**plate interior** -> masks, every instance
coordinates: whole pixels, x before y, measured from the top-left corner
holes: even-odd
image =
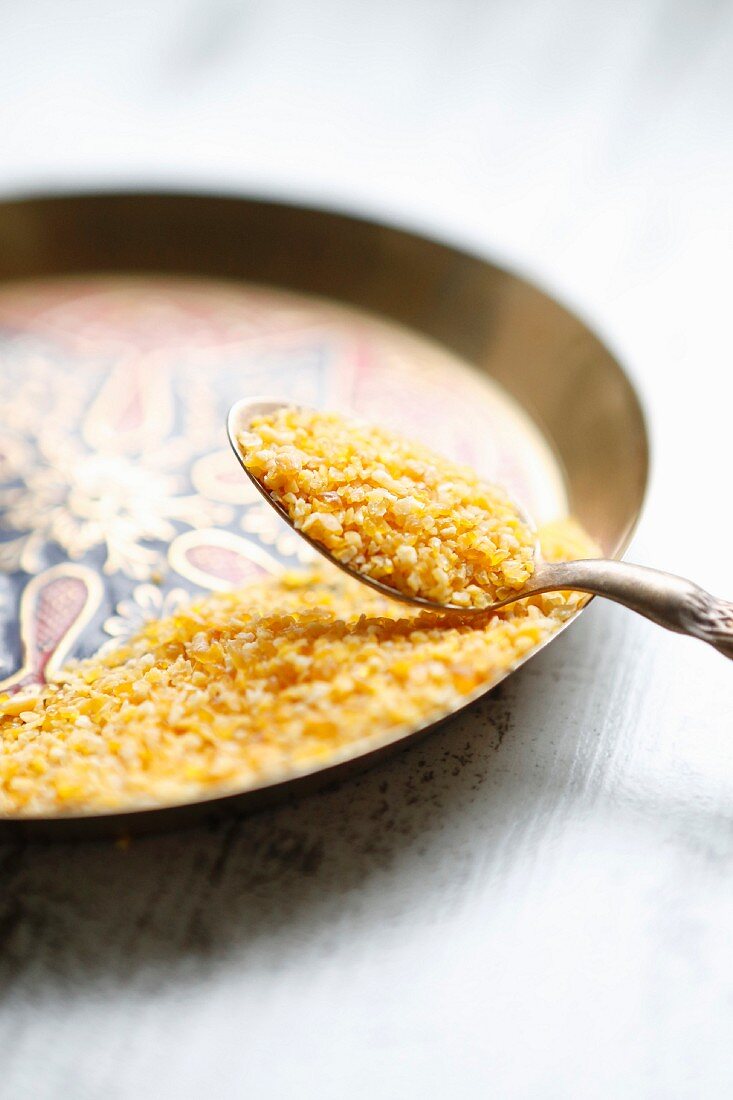
[[[0,647],[4,691],[51,679],[67,656],[84,656],[114,642],[198,591],[216,590],[308,560],[309,551],[256,495],[228,448],[224,427],[227,408],[237,398],[258,393],[356,414],[412,436],[506,485],[540,523],[574,512],[609,555],[621,552],[637,518],[646,478],[646,438],[638,401],[612,356],[578,320],[528,284],[481,261],[408,234],[335,215],[242,200],[130,195],[65,198],[0,205],[0,393],[5,413],[0,433],[0,597],[6,629]]]

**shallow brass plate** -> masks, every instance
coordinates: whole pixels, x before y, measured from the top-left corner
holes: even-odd
[[[225,586],[293,559],[297,548],[267,527],[226,465],[222,405],[248,391],[238,388],[238,363],[247,358],[254,389],[355,408],[405,429],[417,418],[421,432],[491,473],[499,473],[542,519],[568,506],[608,555],[620,556],[638,519],[647,479],[647,436],[637,395],[611,353],[580,320],[528,282],[483,260],[404,231],[325,211],[245,199],[177,194],[95,194],[0,202],[0,346],[5,423],[0,438],[0,555],[10,669],[3,682],[11,687],[52,676],[63,656],[91,652],[108,635],[125,632],[126,620],[163,611],[192,590]],[[329,781],[397,749],[432,725],[358,748],[312,773],[284,776],[267,786],[181,806],[103,815],[0,821],[0,830],[47,836],[124,834],[177,826],[224,809],[246,809]],[[162,305],[142,312],[144,322],[131,339],[129,307],[152,289]],[[125,513],[125,537],[99,535],[103,517]],[[154,504],[150,515],[141,510],[135,469],[149,467],[143,497]],[[33,438],[32,423],[48,423],[51,443]],[[498,449],[494,435],[509,421],[513,427]],[[101,471],[109,477],[109,494],[93,483]],[[53,439],[53,424],[66,416],[65,434]],[[212,305],[205,280],[219,281]],[[517,404],[505,406],[497,383]]]

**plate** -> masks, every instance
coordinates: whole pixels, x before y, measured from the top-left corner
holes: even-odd
[[[252,490],[228,449],[224,425],[227,407],[240,396],[261,393],[359,414],[420,439],[506,485],[540,522],[572,512],[610,557],[622,554],[639,515],[647,477],[647,436],[637,396],[612,354],[581,320],[525,280],[479,258],[408,232],[331,212],[247,199],[175,194],[94,194],[0,203],[0,397],[5,411],[0,436],[0,612],[6,629],[0,647],[0,689],[11,691],[53,678],[66,657],[90,655],[198,592],[225,588],[304,560],[305,549]],[[348,753],[308,774],[285,773],[265,787],[182,805],[112,814],[0,820],[0,829],[50,836],[130,833],[175,826],[223,809],[251,807],[328,781],[398,748],[434,724]]]

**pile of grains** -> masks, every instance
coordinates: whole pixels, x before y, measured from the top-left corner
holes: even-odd
[[[0,697],[0,812],[11,816],[89,812],[165,804],[256,786],[276,775],[293,774],[351,755],[446,714],[494,681],[563,624],[585,597],[567,594],[543,595],[519,602],[494,615],[450,616],[411,609],[382,597],[326,565],[321,571],[267,579],[236,592],[210,595],[145,628],[111,653],[67,666],[62,682],[33,693]],[[575,523],[565,521],[541,532],[543,551],[550,559],[589,554],[594,549]]]
[[[255,418],[238,440],[241,455],[248,469],[303,533],[326,549],[339,562],[406,595],[421,597],[442,605],[483,608],[522,589],[533,572],[535,535],[503,490],[480,479],[477,474],[395,434],[333,414],[291,407]]]

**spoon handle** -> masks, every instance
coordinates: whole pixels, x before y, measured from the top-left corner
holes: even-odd
[[[671,631],[689,635],[708,643],[725,656],[733,659],[733,603],[716,597],[688,580],[657,570],[616,560],[590,559],[561,563],[543,563],[530,585],[537,592],[565,589],[590,593],[608,598],[633,610]]]

